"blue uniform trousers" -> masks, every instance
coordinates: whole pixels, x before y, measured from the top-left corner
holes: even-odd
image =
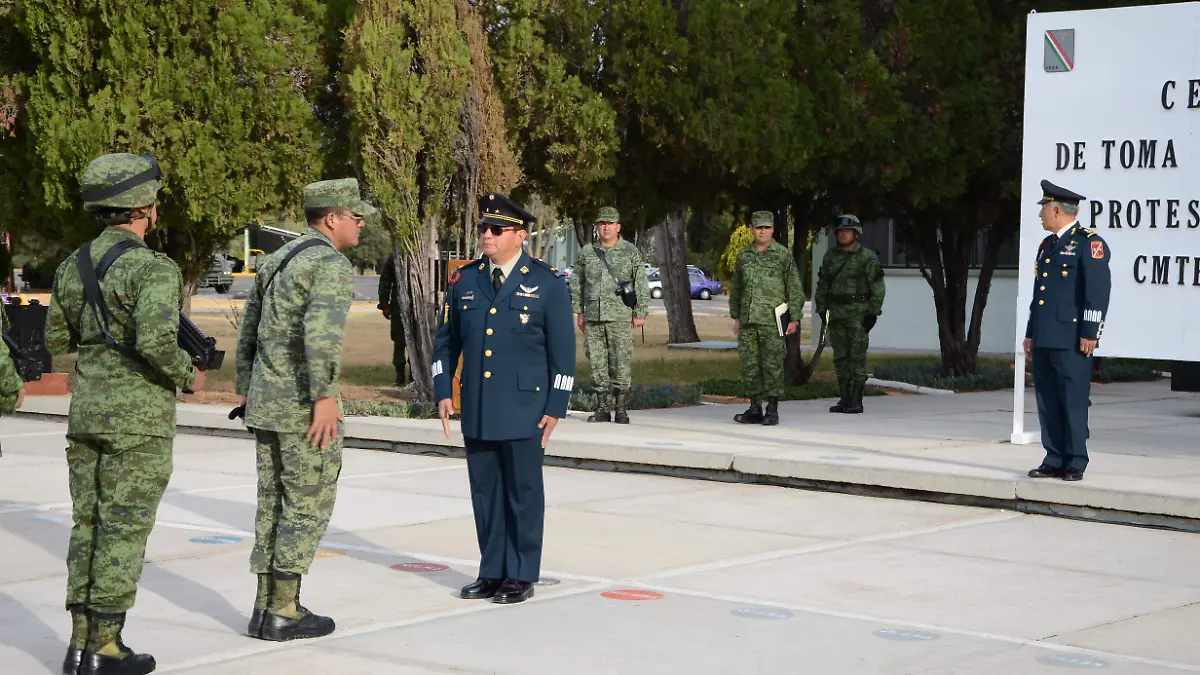
[[[525,439],[494,441],[465,438],[470,489],[481,559],[479,577],[487,579],[513,579],[518,581],[535,582],[539,580],[544,521],[543,449],[539,435]]]
[[[1077,349],[1033,348],[1032,353],[1032,370],[1043,445],[1047,453],[1043,464],[1054,468],[1085,470],[1089,460],[1086,447],[1091,369],[1091,359]]]

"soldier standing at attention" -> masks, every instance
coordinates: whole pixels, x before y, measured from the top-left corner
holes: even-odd
[[[814,316],[824,318],[827,309],[829,314],[827,336],[834,353],[840,394],[839,402],[830,408],[830,413],[863,413],[863,397],[867,375],[868,334],[875,325],[882,310],[886,288],[883,269],[874,252],[859,245],[862,230],[858,217],[847,214],[839,217],[834,229],[837,246],[827,251],[821,264],[814,301]]]
[[[490,193],[480,199],[479,243],[484,256],[455,271],[446,292],[435,342],[432,368],[435,394],[446,437],[450,438],[449,417],[453,414],[452,379],[461,354],[461,422],[481,562],[478,579],[460,590],[463,599],[490,599],[499,604],[519,603],[533,595],[533,583],[539,580],[544,520],[544,493],[542,469],[545,448],[558,420],[564,417],[573,386],[576,346],[569,295],[563,273],[521,250],[533,217],[503,195]]]
[[[1085,197],[1043,180],[1040,218],[1044,229],[1051,233],[1039,245],[1035,267],[1034,289],[1023,347],[1027,357],[1032,358],[1032,369],[1042,442],[1047,454],[1041,465],[1028,473],[1030,477],[1056,477],[1068,481],[1080,481],[1089,461],[1086,445],[1088,433],[1088,408],[1093,354],[1102,333],[1111,290],[1110,251],[1102,238],[1077,222],[1079,204]]]
[[[393,363],[396,375],[393,386],[404,387],[411,379],[406,375],[406,347],[404,329],[400,308],[399,296],[401,289],[397,282],[393,255],[388,258],[380,273],[378,285],[378,308],[390,323],[390,336],[393,343]]]
[[[72,616],[72,633],[63,667],[63,673],[139,675],[152,672],[157,665],[152,655],[134,653],[120,638],[127,611],[133,607],[143,566],[146,543],[172,471],[172,447],[176,429],[176,392],[202,389],[205,376],[193,368],[189,355],[177,345],[183,281],[177,266],[168,256],[145,247],[142,240],[157,222],[157,193],[162,187],[160,167],[152,157],[121,153],[105,155],[92,161],[81,175],[83,206],[107,226],[99,236],[71,254],[56,270],[45,337],[51,354],[79,353],[68,421],[67,456],[74,522],[68,550],[66,607]],[[96,294],[85,295],[85,274]],[[123,248],[132,249],[117,259]]]
[[[593,388],[597,391],[598,401],[595,413],[588,417],[588,422],[604,422],[629,423],[627,412],[633,354],[633,329],[643,327],[648,311],[649,290],[644,261],[636,246],[620,237],[619,213],[614,207],[600,208],[596,223],[600,241],[581,250],[575,265],[570,291],[572,310],[576,315],[579,328],[585,333],[586,352],[589,364]],[[615,421],[611,414],[615,410]]]
[[[257,444],[258,496],[255,545],[250,556],[251,570],[259,579],[248,635],[274,641],[324,636],[336,628],[333,619],[311,613],[299,603],[301,576],[306,574],[328,525],[335,504],[336,484],[342,465],[343,426],[338,393],[346,321],[353,298],[353,267],[339,251],[357,245],[364,218],[377,210],[360,199],[357,180],[350,178],[317,182],[303,188],[307,228],[301,236],[279,249],[260,267],[246,303],[238,340],[236,386],[245,408],[245,425],[255,433]]]
[[[804,298],[799,274],[793,258],[787,248],[773,240],[774,229],[773,214],[767,210],[752,213],[754,242],[739,253],[736,259],[730,293],[730,312],[734,325],[745,388],[752,402],[746,411],[735,416],[735,421],[742,424],[760,423],[766,425],[778,425],[778,399],[783,390],[785,348],[785,337],[779,334],[776,312],[778,306],[787,302],[790,320],[784,332],[789,336],[798,330]],[[762,398],[765,394],[768,402],[765,417],[762,408]]]

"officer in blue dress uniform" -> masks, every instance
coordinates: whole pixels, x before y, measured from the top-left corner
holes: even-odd
[[[545,446],[558,420],[565,416],[574,381],[576,350],[574,323],[565,275],[523,251],[522,245],[535,218],[501,194],[485,194],[480,200],[480,247],[484,255],[455,272],[445,295],[433,355],[434,392],[447,438],[452,407],[452,381],[461,353],[462,365],[460,380],[461,420],[481,562],[477,580],[461,589],[460,597],[470,599],[492,598],[494,603],[519,603],[533,595],[533,583],[539,580],[544,518],[543,460]]]
[[[1032,477],[1055,477],[1070,481],[1081,480],[1087,465],[1088,407],[1093,352],[1102,333],[1108,308],[1111,287],[1110,264],[1111,253],[1105,241],[1093,231],[1083,228],[1077,221],[1079,204],[1085,197],[1043,180],[1040,216],[1044,229],[1051,233],[1039,245],[1035,267],[1035,282],[1024,344],[1025,355],[1032,358],[1032,369],[1045,458],[1041,465],[1028,473]]]

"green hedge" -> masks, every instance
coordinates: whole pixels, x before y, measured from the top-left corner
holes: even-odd
[[[417,403],[403,402],[395,403],[352,400],[343,400],[343,414],[348,415],[353,415],[415,419],[430,419],[437,418],[437,407],[429,403]]]
[[[1153,381],[1161,377],[1161,372],[1170,370],[1170,364],[1158,361],[1130,359],[1117,359],[1107,358],[1102,360],[1099,366],[1094,368],[1091,380],[1098,383]]]
[[[976,373],[956,377],[946,372],[940,364],[926,363],[884,362],[875,364],[872,369],[874,378],[911,384],[924,387],[960,391],[975,391],[998,390],[1012,388],[1014,379],[1013,372],[1006,368],[987,365],[979,365]]]
[[[838,398],[840,394],[837,383],[819,382],[810,382],[803,385],[785,385],[784,392],[780,399],[784,401],[793,400],[810,400],[824,398]],[[743,398],[749,398],[741,381],[729,379],[710,379],[700,383],[699,387],[705,394],[719,396],[731,396]],[[867,387],[863,394],[867,396],[887,395],[885,391],[872,387]]]
[[[628,410],[658,409],[700,404],[701,399],[701,390],[694,386],[685,386],[666,384],[635,384],[630,388]],[[597,395],[594,389],[577,386],[572,391],[569,405],[571,409],[584,411],[596,409]]]

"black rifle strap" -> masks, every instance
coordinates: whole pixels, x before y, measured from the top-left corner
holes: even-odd
[[[93,315],[100,329],[104,342],[132,360],[148,365],[146,359],[136,350],[117,341],[110,331],[110,316],[100,290],[99,281],[116,259],[126,252],[143,246],[140,242],[122,240],[114,245],[102,258],[100,266],[100,277],[97,276],[97,269],[92,265],[90,251],[90,242],[84,244],[80,249],[77,256],[77,268],[84,286],[84,295],[85,305],[91,305]],[[82,315],[79,322],[81,339],[82,337]]]
[[[276,277],[292,259],[302,251],[307,248],[318,245],[324,245],[332,247],[326,240],[319,238],[314,238],[299,243],[286,254],[278,266],[273,272],[264,286],[260,287],[259,292],[260,300],[265,299],[265,295]]]

